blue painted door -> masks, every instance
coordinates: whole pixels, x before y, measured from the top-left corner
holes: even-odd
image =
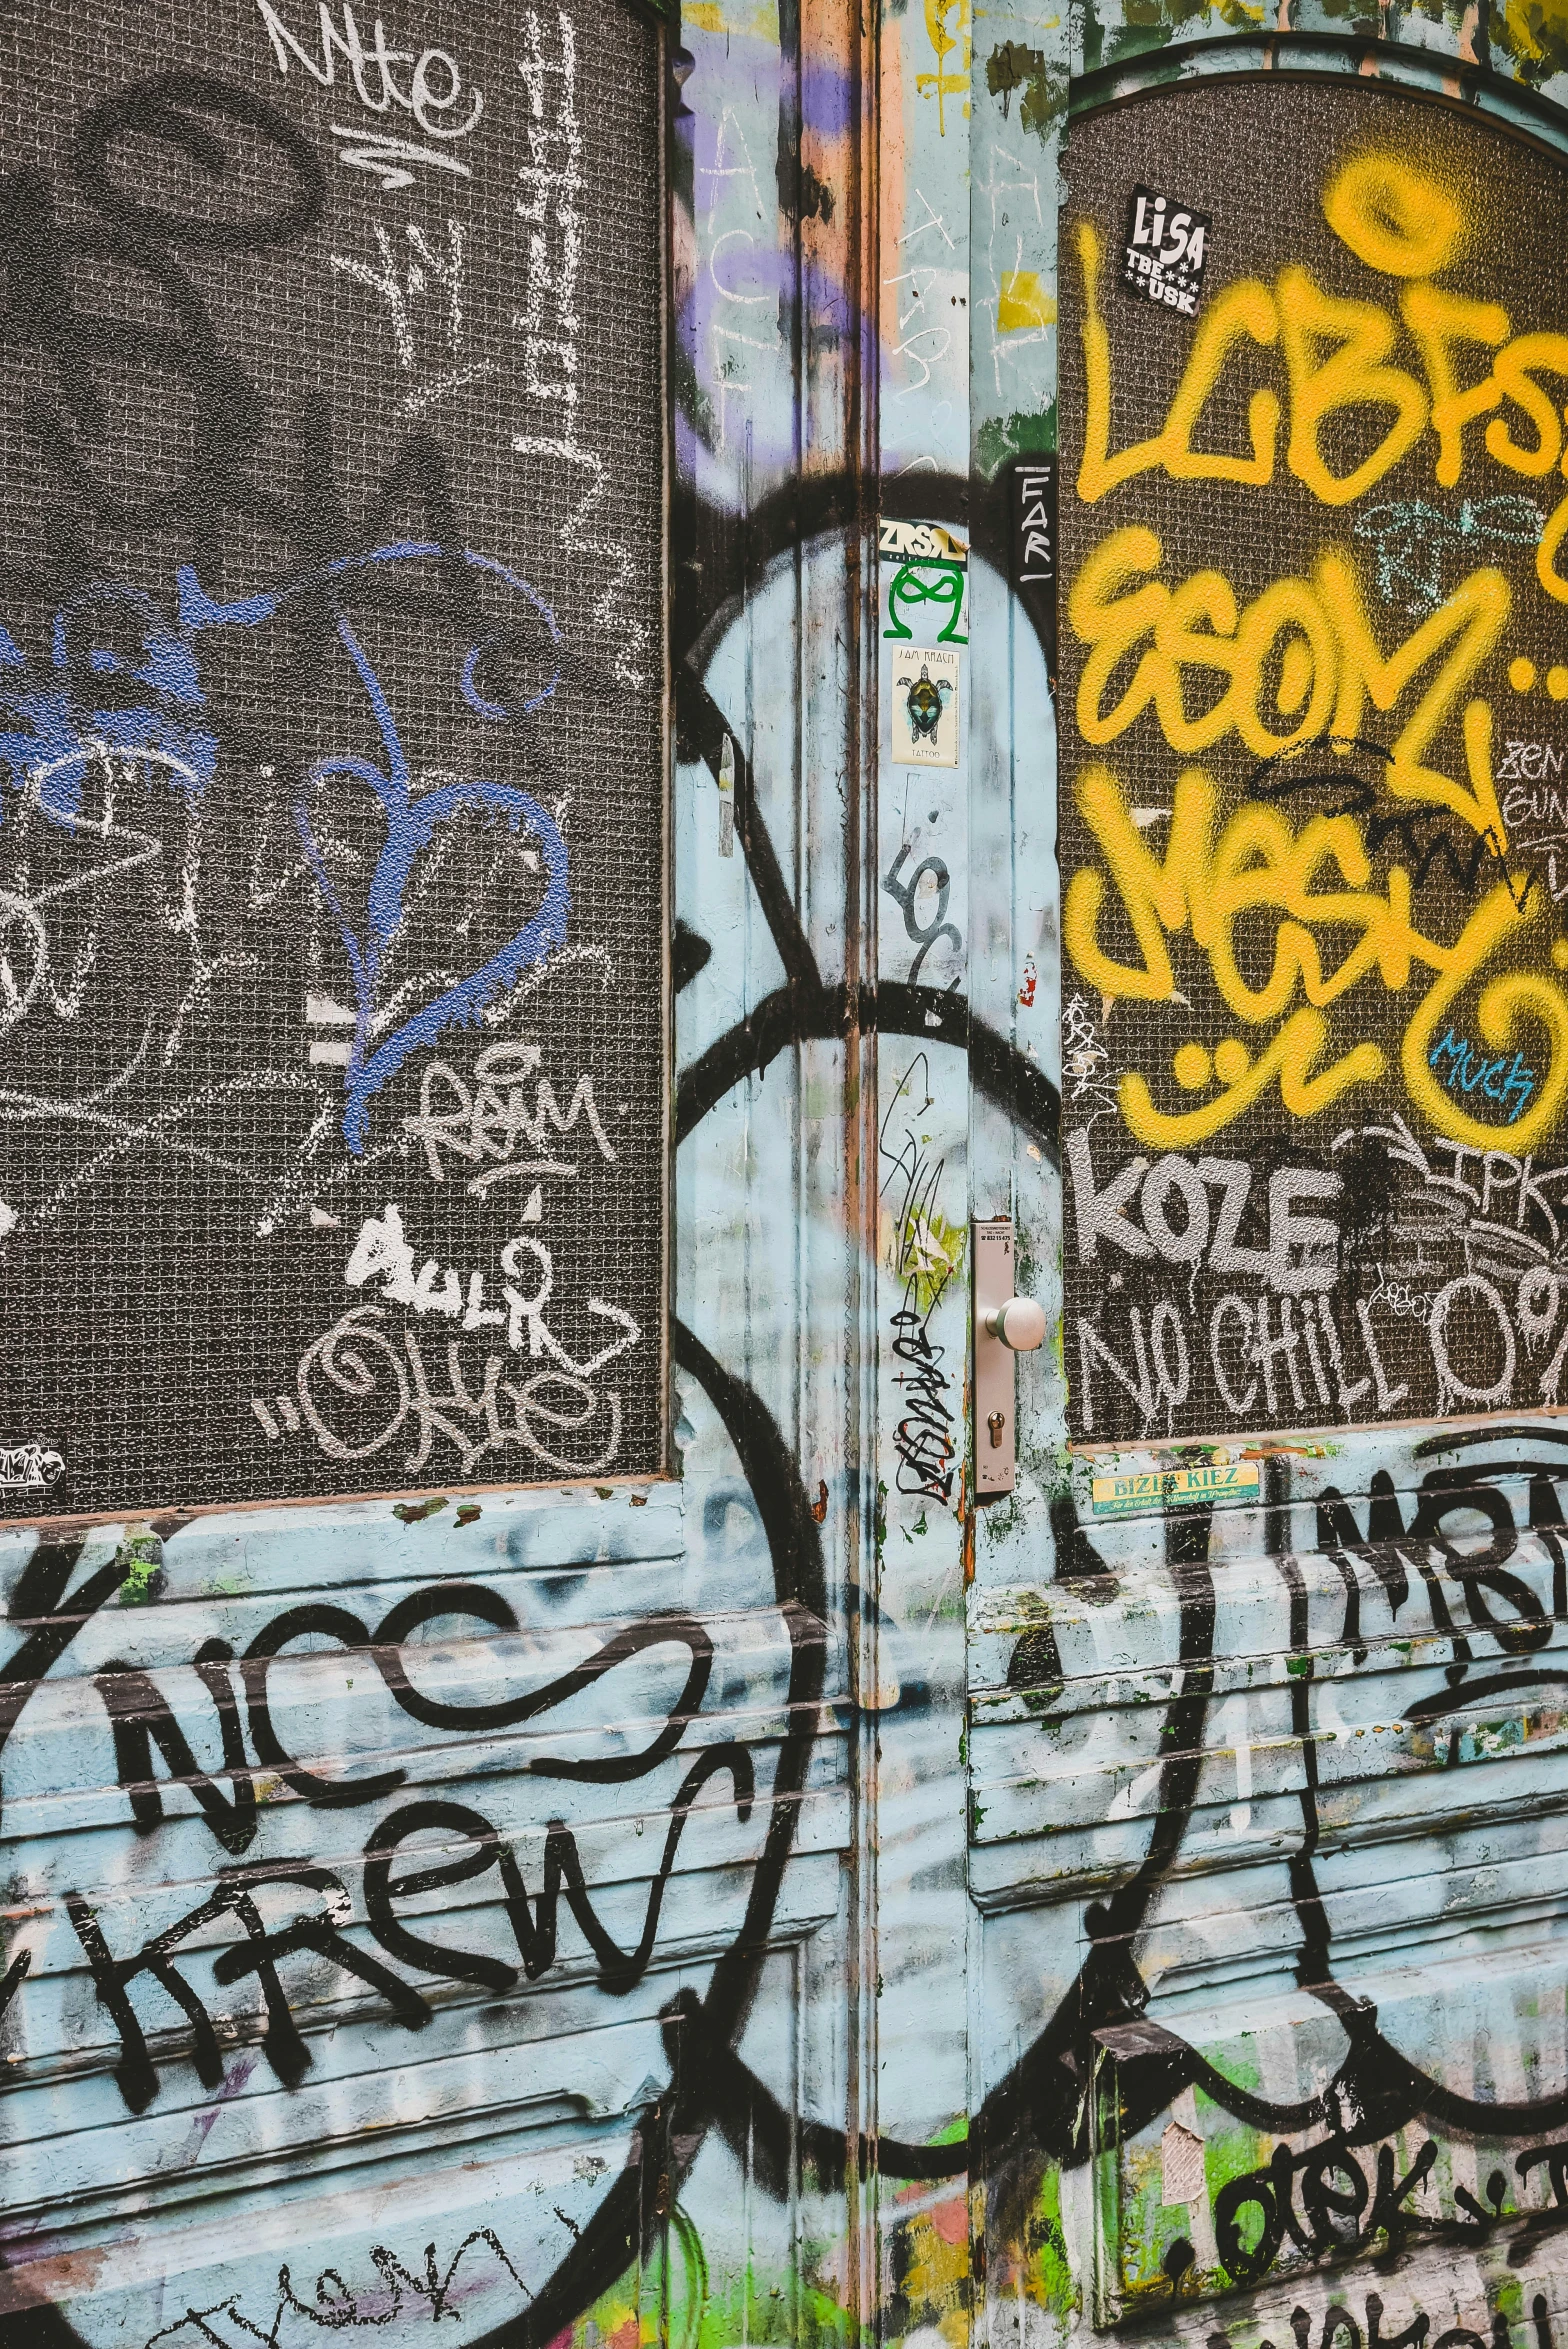
[[[1057,95],[1060,589],[1059,1009],[1061,1350],[1040,1394],[1033,1488],[1015,1513],[981,1516],[970,1605],[971,2174],[982,2175],[985,2317],[993,2340],[1101,2334],[1236,2343],[1551,2341],[1564,2320],[1558,2187],[1564,2094],[1556,1680],[1564,1619],[1553,1084],[1562,997],[1552,783],[1561,729],[1560,408],[1528,455],[1512,430],[1512,341],[1525,322],[1556,350],[1557,269],[1531,263],[1533,226],[1562,216],[1562,114],[1540,27],[1383,14],[1373,27],[1289,7],[1268,19],[1075,13]],[[1014,728],[1015,797],[1038,807],[1045,763]],[[1003,103],[1021,52],[991,49],[986,81]]]
[[[1562,1638],[1557,895],[1562,476],[1561,29],[1549,12],[1029,6],[534,8],[77,12],[22,3],[6,13],[0,974],[7,1349],[3,1585],[0,2322],[14,2347],[292,2349],[327,2332],[540,2349],[886,2341],[1552,2349],[1563,2308]],[[1048,1343],[1015,1365],[1016,1484],[980,1499],[970,1300],[974,1218],[1011,1218],[1018,1289],[1047,1306]]]

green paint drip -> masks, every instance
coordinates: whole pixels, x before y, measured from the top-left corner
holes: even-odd
[[[160,1574],[163,1562],[162,1542],[154,1534],[132,1536],[121,1548],[119,1557],[126,1567],[119,1592],[121,1604],[131,1606],[146,1604],[154,1594],[154,1582]]]
[[[1061,2221],[1060,2196],[1060,2171],[1054,2165],[1046,2171],[1034,2209],[1026,2224],[1026,2248],[1029,2256],[1028,2287],[1031,2297],[1061,2318],[1070,2320],[1081,2304]]]
[[[429,1518],[447,1505],[447,1495],[438,1495],[418,1503],[407,1503],[395,1505],[393,1511],[394,1516],[406,1525],[412,1525]]]
[[[1056,407],[1054,402],[1041,411],[1017,411],[1005,420],[991,418],[982,423],[976,437],[976,456],[980,469],[987,480],[991,480],[1007,462],[1018,456],[1036,456],[1054,453],[1057,443]]]
[[[1009,40],[991,52],[986,64],[986,81],[989,94],[1002,100],[1004,118],[1009,116],[1013,92],[1021,90],[1020,126],[1045,141],[1066,112],[1067,84],[1065,71],[1051,66],[1043,52]]]

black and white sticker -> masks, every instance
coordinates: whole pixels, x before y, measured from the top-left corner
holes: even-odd
[[[1169,308],[1187,317],[1194,317],[1200,300],[1211,218],[1152,188],[1138,184],[1129,199],[1121,281],[1126,293]]]
[[[1058,522],[1057,458],[1055,453],[1017,460],[1012,479],[1012,584],[1034,626],[1046,660],[1048,677],[1054,691],[1057,665]]]

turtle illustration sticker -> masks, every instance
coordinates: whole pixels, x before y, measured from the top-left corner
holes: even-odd
[[[953,767],[958,764],[960,655],[957,647],[912,645],[898,648],[891,663],[892,759],[897,763]]]

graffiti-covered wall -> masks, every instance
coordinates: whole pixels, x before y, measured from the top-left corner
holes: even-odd
[[[1089,2338],[1207,2349],[1556,2349],[1568,2324],[1568,1981],[1561,1930],[1568,1604],[1560,1106],[1564,483],[1566,38],[1550,11],[1109,0],[592,7],[18,2],[0,12],[0,1311],[0,2175],[3,2349],[304,2349],[327,2333],[495,2349],[1068,2348]],[[973,1218],[1048,1332],[974,1405]]]
[[[844,671],[750,693],[750,654],[843,630],[845,421],[858,394],[854,62],[797,26],[739,49],[624,7],[369,11],[242,1],[216,10],[7,10],[0,224],[5,366],[0,402],[0,941],[5,1301],[0,1866],[0,2333],[14,2345],[305,2342],[325,2330],[397,2340],[775,2339],[840,2330],[859,2299],[844,2134],[858,2063],[843,1990],[853,1935],[845,1586],[858,1517],[843,1427],[846,1155],[809,1125],[846,1092],[843,862],[818,856],[826,906],[807,909],[789,824],[804,773],[846,768]],[[757,1040],[747,1014],[776,983],[769,921],[840,998]],[[829,485],[803,588],[787,501]],[[822,177],[789,194],[777,166],[806,139]],[[818,1068],[768,1065],[814,1018]],[[666,1211],[676,1134],[685,1210],[678,1245]],[[809,130],[785,98],[810,51]]]

